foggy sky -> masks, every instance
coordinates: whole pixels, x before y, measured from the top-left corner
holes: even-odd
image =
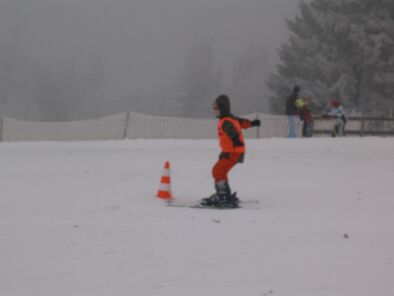
[[[235,58],[250,44],[267,47],[272,59],[276,59],[275,51],[287,37],[288,32],[285,23],[285,17],[293,17],[297,10],[298,0],[0,0],[0,37],[18,33],[18,40],[31,58],[61,65],[68,62],[71,55],[78,60],[78,64],[82,66],[98,54],[103,58],[107,78],[110,82],[106,93],[116,97],[141,89],[152,91],[168,88],[175,84],[183,69],[186,52],[192,43],[193,35],[214,40],[216,62],[222,67],[227,75]]]

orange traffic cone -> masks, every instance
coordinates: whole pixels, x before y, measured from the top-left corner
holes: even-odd
[[[170,166],[170,163],[167,161],[166,160],[161,180],[159,190],[156,196],[159,198],[166,200],[171,200],[173,197],[172,198],[171,187]]]

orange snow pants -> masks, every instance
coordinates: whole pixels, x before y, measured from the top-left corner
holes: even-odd
[[[224,181],[228,181],[228,173],[238,162],[242,161],[242,155],[244,154],[236,153],[224,153],[220,154],[219,159],[215,164],[212,169],[212,174],[216,184],[216,182]]]

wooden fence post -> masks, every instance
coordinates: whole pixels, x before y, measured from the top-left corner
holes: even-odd
[[[256,138],[259,139],[260,139],[260,130],[261,126],[258,126],[257,129],[256,134]],[[256,119],[259,119],[259,113],[256,113]]]
[[[3,142],[3,136],[4,130],[3,132],[4,122],[4,118],[2,118],[4,117],[0,118],[0,142]]]
[[[361,120],[361,124],[360,137],[363,137],[364,136],[365,122],[365,117],[362,117]]]
[[[130,111],[128,111],[126,115],[125,124],[123,136],[123,139],[126,139],[127,137],[128,128],[128,124],[130,113]]]

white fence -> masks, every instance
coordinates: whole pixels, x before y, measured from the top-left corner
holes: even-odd
[[[62,141],[89,140],[134,139],[145,139],[149,138],[160,139],[170,138],[177,139],[208,139],[217,137],[217,119],[193,119],[151,116],[133,112],[126,112],[111,116],[95,119],[81,121],[67,122],[38,122],[24,121],[8,118],[2,118],[0,128],[0,137],[2,141],[41,141],[45,140]],[[287,118],[284,116],[278,116],[259,113],[243,116],[246,118],[253,119],[258,118],[261,120],[262,126],[258,128],[253,128],[245,131],[245,137],[252,138],[286,137],[288,130]]]
[[[75,141],[131,139],[208,139],[217,137],[217,119],[194,119],[152,116],[133,112],[125,112],[119,114],[90,120],[67,122],[38,122],[24,121],[8,118],[0,118],[0,141]],[[288,133],[288,124],[286,116],[271,115],[259,113],[241,116],[250,119],[260,119],[261,127],[248,129],[244,133],[246,138],[259,138],[286,137]],[[354,135],[394,135],[394,118],[350,117],[346,127],[346,133]],[[334,120],[326,119],[316,115],[314,125],[315,135],[329,135],[334,125]],[[300,136],[301,125],[298,121],[298,133]],[[384,129],[383,123],[388,126]],[[381,124],[375,128],[376,123]]]

